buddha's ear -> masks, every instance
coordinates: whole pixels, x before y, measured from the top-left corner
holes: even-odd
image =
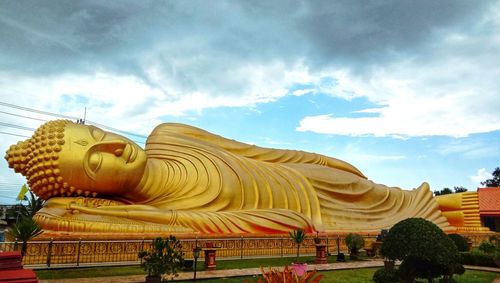
[[[96,173],[100,166],[100,162],[103,162],[101,157],[101,161],[97,161],[99,162],[95,164],[92,164],[92,159],[91,161],[92,156],[92,152],[89,151],[85,156],[84,160],[83,161],[83,165],[84,171],[87,176],[94,181],[96,181],[97,177],[96,178]],[[93,153],[97,156],[100,154],[98,153]]]

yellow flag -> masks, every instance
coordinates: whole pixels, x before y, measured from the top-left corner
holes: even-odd
[[[28,187],[24,184],[21,189],[16,199],[16,200],[20,201],[24,199],[26,194],[28,191]]]

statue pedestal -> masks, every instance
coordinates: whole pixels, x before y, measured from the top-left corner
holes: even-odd
[[[204,264],[205,270],[215,270],[216,268],[216,249],[210,248],[206,249],[203,249],[203,250],[205,254],[205,260]]]
[[[317,264],[322,264],[327,263],[326,250],[326,245],[324,244],[317,244],[315,245],[316,249],[316,257],[314,263]]]

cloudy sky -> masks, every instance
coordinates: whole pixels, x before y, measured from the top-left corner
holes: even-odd
[[[298,149],[321,153],[348,161],[375,182],[411,189],[427,180],[433,190],[462,185],[473,191],[500,162],[500,1],[180,1],[0,1],[0,123],[1,151],[26,136],[44,120],[57,119],[57,115],[83,118],[85,110],[87,121],[135,134],[131,138],[142,144],[154,126],[163,122],[187,123],[230,138],[266,147]],[[24,180],[7,167],[6,160],[0,161],[0,202],[13,202]]]

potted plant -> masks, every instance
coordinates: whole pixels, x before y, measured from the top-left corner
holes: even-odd
[[[351,233],[346,236],[345,241],[346,244],[348,248],[350,255],[350,259],[357,259],[357,258],[359,254],[359,249],[361,249],[364,245],[364,240],[362,236],[358,234],[355,234]]]
[[[146,283],[156,283],[161,282],[162,276],[166,274],[168,276],[172,278],[178,276],[177,271],[182,268],[184,262],[181,243],[172,235],[167,238],[163,239],[159,237],[153,240],[151,250],[144,250],[138,253],[138,257],[141,258],[141,266],[148,274],[146,277]]]
[[[295,262],[292,264],[292,268],[297,275],[301,276],[306,272],[307,268],[307,264],[299,262],[300,248],[301,244],[302,244],[306,237],[304,230],[300,229],[296,230],[292,231],[294,232],[289,232],[289,234],[293,241],[297,246],[297,253]]]

